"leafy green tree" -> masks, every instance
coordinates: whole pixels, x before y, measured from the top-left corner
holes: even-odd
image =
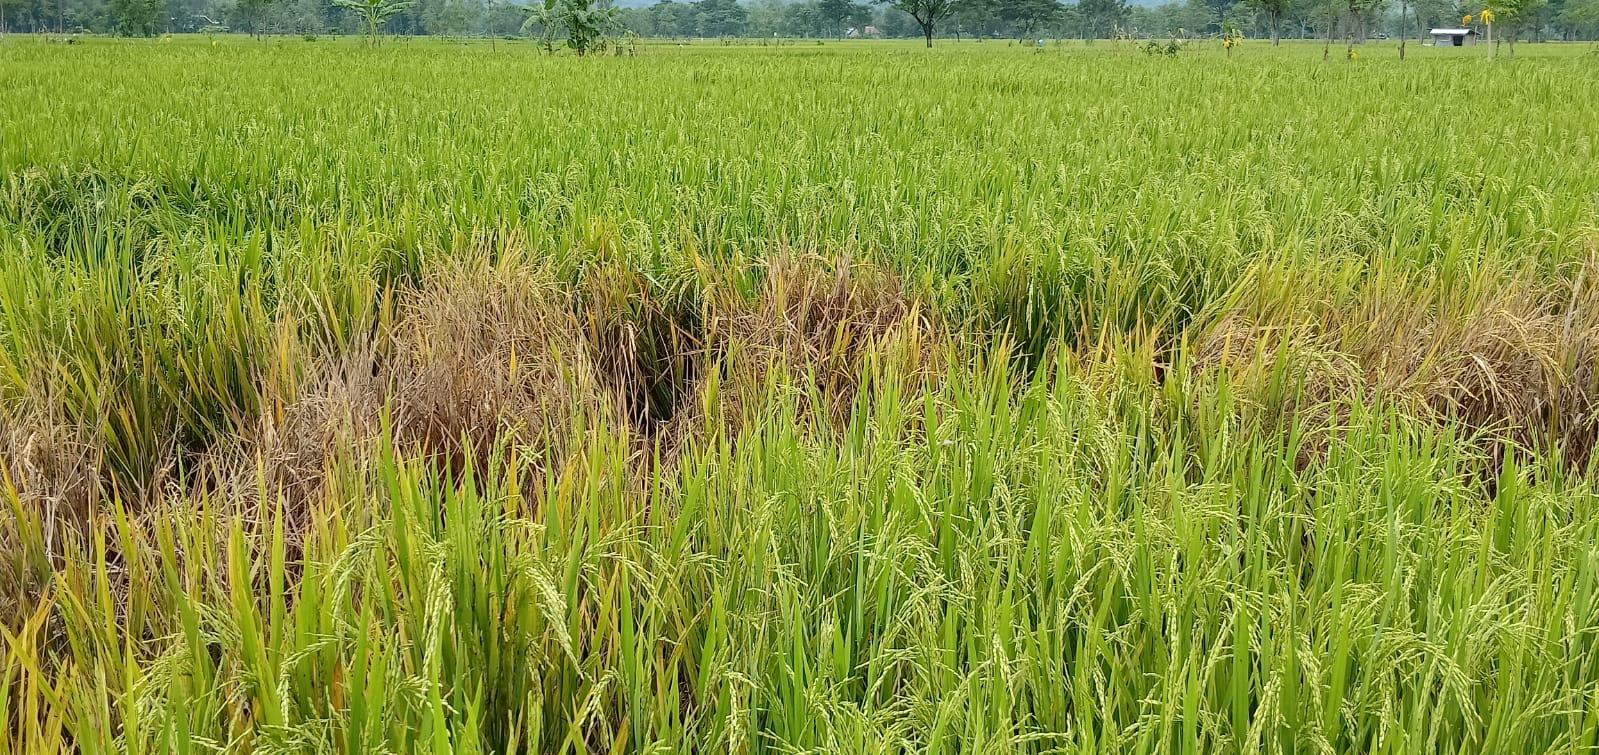
[[[1227,17],[1234,5],[1238,4],[1239,0],[1203,0],[1204,4],[1211,9],[1211,22],[1206,26],[1214,26],[1216,30],[1220,29],[1221,21]]]
[[[618,28],[644,36],[656,36],[657,34],[654,28],[654,18],[647,7],[636,6],[618,7],[616,20]]]
[[[997,6],[997,16],[1006,24],[1019,40],[1031,39],[1035,32],[1058,20],[1062,6],[1055,0],[1003,0]]]
[[[159,24],[159,21],[165,10],[165,2],[161,0],[111,0],[108,9],[113,19],[114,27],[118,33],[133,36],[153,36]]]
[[[325,0],[296,0],[291,7],[287,10],[295,31],[302,33],[317,34],[326,32],[328,28],[327,11],[332,6]]]
[[[409,0],[333,0],[334,5],[354,12],[361,18],[364,31],[367,35],[370,43],[374,45],[378,43],[383,23],[393,16],[411,7],[414,3]]]
[[[850,0],[818,0],[817,9],[830,25],[829,31],[835,36],[843,37],[844,21],[855,12],[857,6]]]
[[[890,7],[883,7],[878,9],[874,23],[878,26],[885,36],[900,38],[914,37],[920,33],[919,29],[915,21],[907,14],[897,9]]]
[[[673,0],[662,0],[649,8],[655,33],[659,35],[672,37],[689,36],[695,34],[695,10],[691,5]]]
[[[951,14],[947,26],[958,38],[965,33],[980,38],[994,32],[1000,25],[996,4],[1005,0],[960,0]],[[898,13],[903,17],[907,17],[902,13]]]
[[[1251,5],[1266,15],[1269,21],[1272,46],[1279,46],[1281,37],[1281,24],[1284,16],[1292,8],[1293,0],[1248,0]]]
[[[244,22],[244,26],[251,35],[258,37],[262,36],[262,26],[277,0],[235,0],[233,11]]]
[[[590,0],[545,0],[544,5],[536,10],[524,26],[524,33],[537,25],[543,29],[545,48],[553,50],[553,40],[564,34],[566,46],[575,51],[580,58],[601,43],[605,35],[614,27],[616,20],[616,9],[611,7],[599,7]]]
[[[196,31],[205,26],[219,25],[217,21],[227,15],[228,10],[226,6],[214,0],[167,0],[164,20],[171,24],[171,31]],[[302,0],[302,2],[313,2],[318,8],[325,8],[328,0]]]
[[[781,0],[755,0],[746,4],[747,14],[746,33],[753,37],[771,37],[782,33],[786,26],[786,13],[789,7]]]
[[[1214,21],[1212,8],[1199,0],[1188,0],[1182,3],[1173,2],[1151,8],[1134,6],[1129,11],[1128,21],[1141,35],[1156,37],[1180,37],[1192,32],[1202,32]]]
[[[1345,24],[1346,58],[1353,58],[1354,46],[1357,42],[1364,44],[1368,37],[1369,22],[1372,15],[1380,9],[1382,0],[1346,0],[1345,7],[1346,13]]]
[[[1581,37],[1593,38],[1599,35],[1599,0],[1568,0],[1555,16],[1557,22],[1568,34]]]
[[[958,6],[956,0],[888,0],[889,6],[909,14],[914,19],[923,33],[928,48],[933,47],[933,39],[938,27],[955,12]]]
[[[435,0],[427,5],[424,17],[424,27],[427,33],[460,36],[466,32],[469,21],[469,9],[466,3],[461,0]]]
[[[1441,26],[1451,26],[1459,24],[1462,11],[1458,5],[1458,0],[1408,0],[1410,11],[1416,26],[1416,41],[1426,41],[1422,33],[1429,28]]]
[[[524,10],[518,6],[496,0],[482,0],[480,15],[476,27],[479,33],[495,38],[510,36],[517,33],[524,22]]]
[[[1090,38],[1108,38],[1114,29],[1125,22],[1129,14],[1129,8],[1125,0],[1079,0],[1077,7],[1082,16],[1085,35]]]
[[[1548,0],[1489,0],[1486,7],[1493,11],[1493,22],[1503,41],[1508,43],[1511,55],[1514,55],[1514,44],[1521,33],[1532,27]]]
[[[699,35],[710,37],[739,36],[743,34],[747,20],[747,10],[736,0],[703,0],[693,4]]]

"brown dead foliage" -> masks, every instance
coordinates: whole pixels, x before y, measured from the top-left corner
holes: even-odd
[[[716,364],[714,379],[702,381],[697,411],[684,417],[695,425],[718,427],[732,435],[757,415],[774,390],[792,390],[799,416],[822,426],[843,427],[865,382],[892,380],[905,392],[941,373],[946,361],[945,341],[937,337],[934,324],[896,276],[884,270],[844,259],[831,263],[818,257],[786,255],[774,258],[751,295],[742,295],[729,285],[712,290],[704,331]]]
[[[593,374],[609,398],[622,413],[622,418],[643,436],[651,435],[670,421],[698,375],[705,356],[698,312],[681,299],[666,296],[662,286],[639,271],[609,258],[591,267],[584,273],[580,296],[574,303],[578,335]]]
[[[945,343],[897,278],[873,267],[788,256],[773,262],[749,296],[715,288],[692,307],[663,294],[661,284],[622,264],[603,260],[583,273],[581,286],[569,291],[546,273],[526,267],[458,269],[436,274],[405,296],[384,339],[314,357],[292,396],[267,418],[247,452],[249,470],[239,463],[234,478],[245,485],[264,477],[268,487],[300,502],[322,496],[341,465],[359,474],[381,441],[385,409],[394,443],[431,456],[451,469],[485,463],[496,444],[507,443],[546,461],[567,449],[575,418],[582,414],[645,445],[657,444],[670,460],[682,440],[708,431],[733,435],[763,410],[774,391],[791,390],[802,417],[834,429],[844,425],[865,382],[892,380],[902,392],[924,384],[944,368]]]
[[[103,498],[101,491],[104,448],[95,438],[96,427],[77,427],[58,418],[44,401],[27,401],[0,408],[0,625],[13,627],[48,588],[50,565],[57,563],[71,541],[78,538]]]
[[[1296,389],[1284,411],[1314,425],[1336,424],[1338,402],[1357,396],[1383,396],[1423,416],[1455,421],[1485,438],[1505,438],[1528,448],[1559,448],[1568,461],[1584,465],[1595,447],[1599,394],[1593,362],[1599,343],[1599,266],[1590,263],[1569,280],[1549,283],[1528,275],[1497,272],[1453,289],[1419,276],[1373,280],[1344,301],[1311,298],[1325,287],[1302,282],[1292,306],[1240,306],[1221,315],[1194,340],[1193,365],[1198,369],[1222,368],[1246,394],[1260,396],[1264,387],[1285,380]]]
[[[15,628],[49,587],[48,565],[59,559],[67,542],[75,536],[100,499],[99,491],[102,449],[88,428],[76,428],[37,408],[44,402],[28,402],[0,409],[0,626]]]
[[[522,446],[544,450],[559,445],[578,410],[603,411],[609,407],[600,394],[593,363],[584,358],[580,334],[573,317],[570,297],[551,276],[538,271],[517,270],[473,275],[445,275],[408,306],[395,339],[396,386],[395,423],[401,439],[450,456],[458,467],[467,455],[484,462],[494,437],[509,436]]]
[[[0,411],[0,474],[4,475],[5,483],[21,500],[40,511],[47,538],[53,539],[58,523],[76,521],[93,506],[99,495],[103,448],[92,440],[91,428],[74,427],[29,403]]]
[[[386,334],[355,348],[321,354],[312,360],[298,388],[277,413],[266,418],[249,452],[262,466],[268,487],[299,501],[318,496],[338,464],[352,464],[352,472],[365,468],[384,432],[384,412],[388,413],[389,432],[396,446],[429,456],[457,473],[470,461],[482,467],[497,442],[507,441],[537,456],[562,445],[578,411],[605,411],[609,405],[588,359],[568,293],[540,269],[462,269],[437,272],[400,303],[398,321]]]

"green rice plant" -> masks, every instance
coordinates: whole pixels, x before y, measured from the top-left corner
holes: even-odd
[[[1587,752],[1599,746],[1599,513],[1592,458],[1599,436],[1596,162],[1594,71],[1572,47],[1528,44],[1515,62],[1457,58],[1440,49],[1326,62],[1313,44],[1147,57],[1130,48],[1063,44],[1047,53],[976,43],[768,48],[646,45],[630,57],[537,56],[529,45],[217,45],[184,39],[157,47],[97,39],[73,47],[7,43],[0,79],[0,750],[8,752],[869,752],[1278,753]],[[1471,106],[1448,94],[1472,80]]]

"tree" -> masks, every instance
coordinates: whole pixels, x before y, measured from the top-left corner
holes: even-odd
[[[960,0],[950,15],[948,25],[958,38],[964,32],[980,38],[988,35],[998,27],[996,4],[1005,0]]]
[[[1233,6],[1237,4],[1239,0],[1203,0],[1204,4],[1208,6],[1212,11],[1211,22],[1206,26],[1215,25],[1219,31],[1221,21],[1227,17]]]
[[[785,27],[787,5],[779,0],[756,0],[746,4],[746,34],[755,37],[772,37],[781,33]]]
[[[411,7],[414,3],[409,0],[332,0],[334,5],[354,12],[360,16],[370,43],[374,45],[378,43],[382,25],[389,18]]]
[[[955,0],[888,0],[889,5],[910,15],[916,22],[922,31],[928,48],[932,48],[934,35],[938,26],[956,10],[957,5]]]
[[[1125,22],[1130,12],[1126,0],[1079,0],[1077,7],[1083,18],[1085,36],[1094,39],[1108,37],[1115,28]]]
[[[1362,44],[1366,42],[1369,18],[1381,5],[1381,0],[1347,0],[1346,7],[1347,11],[1346,42],[1346,57],[1353,58],[1354,45],[1357,41]]]
[[[1420,33],[1431,27],[1457,25],[1464,12],[1456,0],[1407,0],[1411,13],[1418,26],[1418,42],[1426,40]]]
[[[741,36],[747,21],[747,10],[735,0],[701,0],[693,4],[698,30],[702,36],[714,37]]]
[[[287,9],[295,31],[302,33],[315,34],[325,33],[328,28],[327,9],[332,6],[322,0],[296,0],[291,7]]]
[[[1406,54],[1406,46],[1408,38],[1407,13],[1411,0],[1399,0],[1400,8],[1399,31],[1399,58],[1404,61]]]
[[[436,0],[427,5],[423,16],[424,26],[428,34],[442,34],[452,36],[459,36],[465,33],[468,25],[468,8],[462,0]]]
[[[1003,0],[998,7],[998,15],[1016,34],[1018,41],[1032,38],[1034,31],[1046,26],[1057,19],[1061,8],[1057,0]]]
[[[662,0],[649,8],[655,34],[662,36],[673,37],[689,36],[695,33],[694,24],[694,8],[690,5],[672,0]]]
[[[1244,37],[1241,28],[1234,22],[1230,20],[1225,20],[1223,24],[1222,40],[1224,49],[1229,58],[1232,49],[1240,45]]]
[[[617,11],[617,28],[644,36],[655,36],[654,18],[647,7],[636,6],[619,7]]]
[[[162,0],[111,0],[108,8],[114,20],[114,27],[118,33],[133,36],[154,36],[160,17],[164,14],[165,4]]]
[[[1519,33],[1532,25],[1540,10],[1547,4],[1547,0],[1490,0],[1487,4],[1487,9],[1492,11],[1492,23],[1503,30],[1503,38],[1509,42],[1510,54],[1514,56],[1514,44]]]
[[[3,40],[6,32],[5,13],[6,6],[15,3],[20,4],[18,0],[0,0],[0,40]]]
[[[1559,12],[1557,16],[1558,23],[1570,33],[1575,33],[1582,36],[1590,36],[1599,35],[1599,0],[1570,0]]]
[[[598,7],[590,0],[545,0],[543,6],[537,9],[524,25],[524,33],[536,25],[543,28],[543,40],[547,49],[553,49],[553,41],[559,35],[565,34],[567,47],[574,50],[580,58],[600,43],[616,22],[616,9],[611,7]]]
[[[261,37],[262,22],[277,0],[235,0],[234,11],[245,23],[245,27],[252,36]]]
[[[897,9],[890,7],[879,8],[873,23],[879,27],[885,36],[899,38],[907,38],[916,36],[920,34],[919,27],[911,16]]]
[[[843,22],[855,13],[856,5],[850,0],[819,0],[817,4],[818,9],[822,15],[829,23],[831,27],[830,31],[836,36],[843,37]]]
[[[1267,15],[1271,30],[1271,39],[1273,46],[1279,46],[1281,37],[1281,23],[1283,16],[1292,8],[1292,0],[1249,0],[1250,4]]]
[[[1184,37],[1193,32],[1203,32],[1213,21],[1213,8],[1199,0],[1188,0],[1182,4],[1174,2],[1154,7],[1134,6],[1129,9],[1128,21],[1140,35],[1154,37]]]

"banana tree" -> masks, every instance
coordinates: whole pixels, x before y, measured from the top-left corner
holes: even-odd
[[[580,58],[601,43],[605,35],[615,26],[616,10],[610,7],[595,7],[591,0],[545,0],[543,6],[535,10],[524,25],[523,29],[526,34],[536,25],[542,28],[544,46],[548,49],[553,49],[554,40],[561,34],[565,34],[567,47],[573,49]]]
[[[352,11],[360,15],[370,43],[374,45],[378,43],[382,24],[391,17],[413,6],[412,0],[333,0],[332,5]]]

